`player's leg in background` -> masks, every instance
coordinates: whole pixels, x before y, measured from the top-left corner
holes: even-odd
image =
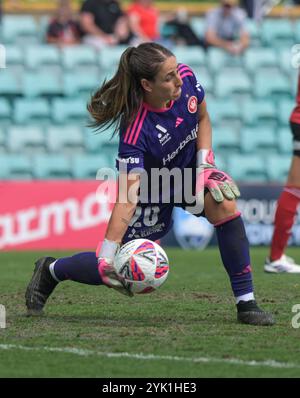
[[[227,200],[220,203],[215,202],[210,193],[205,196],[205,210],[206,218],[215,226],[217,235],[218,243],[222,261],[230,279],[232,290],[236,300],[238,315],[238,320],[244,323],[259,325],[270,325],[274,324],[274,320],[271,314],[265,312],[258,307],[255,300],[254,295],[249,245],[248,239],[246,235],[244,224],[239,212],[237,211],[236,202]]]
[[[291,128],[294,139],[294,155],[291,164],[287,181],[283,190],[278,200],[277,205],[274,222],[274,230],[271,245],[269,258],[267,258],[264,268],[266,272],[281,273],[281,272],[296,273],[300,273],[300,266],[294,263],[293,259],[289,258],[284,254],[297,213],[297,209],[300,203],[300,125],[295,123],[291,123]]]

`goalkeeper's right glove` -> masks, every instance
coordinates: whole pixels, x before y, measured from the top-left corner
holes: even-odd
[[[102,244],[101,249],[96,253],[98,258],[98,270],[100,275],[103,282],[107,287],[112,288],[121,293],[128,296],[132,297],[133,293],[129,290],[123,278],[117,274],[113,266],[114,259],[120,247],[118,243],[105,239]]]

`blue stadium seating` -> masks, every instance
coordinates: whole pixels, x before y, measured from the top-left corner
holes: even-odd
[[[236,130],[232,128],[227,127],[217,127],[213,129],[213,147],[216,154],[219,153],[224,155],[224,151],[226,153],[239,153],[240,151],[240,141],[239,132]]]
[[[8,100],[4,98],[0,98],[0,123],[1,125],[4,121],[6,122],[10,120],[11,118],[11,108],[10,104]]]
[[[48,97],[59,96],[63,95],[62,76],[56,73],[42,72],[28,72],[24,75],[23,80],[23,92],[24,96],[29,97],[37,97],[44,96]]]
[[[14,103],[14,112],[13,119],[16,124],[23,124],[21,125],[32,123],[46,123],[50,122],[50,106],[49,102],[45,99],[33,99],[17,98]]]
[[[3,19],[3,28],[7,68],[0,71],[0,154],[7,153],[12,160],[0,171],[0,178],[95,178],[97,168],[105,166],[114,167],[118,149],[118,135],[110,140],[114,128],[109,128],[104,132],[96,134],[88,127],[89,117],[86,107],[90,94],[98,88],[105,78],[110,78],[115,71],[125,46],[110,47],[97,51],[86,45],[74,46],[62,49],[43,43],[49,16],[40,17],[5,15]],[[295,54],[291,52],[291,45],[300,41],[300,22],[265,19],[261,25],[252,20],[247,22],[251,37],[251,47],[241,56],[233,56],[217,48],[209,48],[206,53],[201,47],[174,46],[173,50],[178,60],[191,66],[206,92],[206,100],[213,127],[213,141],[218,166],[228,171],[237,179],[251,181],[284,180],[292,151],[292,138],[289,127],[289,117],[294,105],[298,74],[298,69],[292,64]],[[192,26],[199,37],[203,37],[205,22],[203,18],[192,17]],[[265,154],[273,160],[265,162]],[[284,163],[277,162],[283,155]],[[269,163],[274,168],[269,171]]]
[[[258,153],[265,154],[269,153],[276,152],[277,148],[277,140],[276,133],[273,128],[263,127],[259,127],[257,126],[252,128],[245,128],[245,127],[241,129],[241,148],[242,152],[247,153]]]
[[[265,169],[265,161],[263,158],[253,154],[249,155],[241,154],[234,154],[228,158],[227,163],[227,169],[229,173],[236,181],[259,182],[266,182],[268,179],[267,171]]]
[[[96,51],[92,47],[88,46],[77,45],[77,46],[64,47],[62,51],[62,64],[65,69],[69,70],[73,70],[81,66],[95,66],[98,64],[97,61]]]
[[[52,45],[38,45],[34,46],[30,46],[25,49],[25,54],[24,61],[25,65],[28,69],[37,70],[41,70],[42,67],[46,67],[49,72],[49,67],[55,66],[60,68],[61,63],[61,59],[60,50],[56,46]]]
[[[289,155],[274,155],[274,154],[267,157],[266,158],[266,168],[269,180],[271,181],[284,182],[286,181],[288,172],[291,162],[291,156]]]
[[[56,153],[63,152],[61,151],[69,149],[73,151],[78,150],[84,151],[84,141],[82,132],[80,127],[76,125],[67,125],[65,126],[50,126],[46,129],[47,131],[46,137],[47,143],[47,147],[49,151]]]
[[[243,123],[248,126],[256,126],[267,125],[277,127],[277,116],[278,112],[276,107],[273,101],[267,100],[259,100],[249,99],[244,101],[243,101],[241,110],[242,114]]]
[[[4,128],[0,126],[0,153],[2,153],[6,152],[6,139],[7,135]]]
[[[99,169],[108,167],[108,160],[106,155],[100,152],[96,155],[82,155],[74,156],[72,162],[73,173],[75,178],[80,179],[96,179],[97,173]]]
[[[7,135],[8,139],[7,144],[8,148],[11,152],[20,153],[27,149],[39,149],[45,150],[46,146],[45,145],[45,135],[43,129],[39,126],[10,126],[7,130]]]
[[[54,155],[46,154],[44,155],[37,155],[33,158],[32,167],[32,171],[35,178],[40,179],[66,179],[74,177],[72,171],[71,163],[69,159],[63,155]]]
[[[79,98],[71,99],[73,98],[55,98],[52,103],[52,117],[55,122],[59,124],[70,124],[76,120],[83,124],[82,126],[86,125],[88,121],[88,113],[86,108],[87,104],[86,100]]]
[[[259,72],[255,75],[254,80],[254,94],[259,98],[269,98],[280,99],[285,98],[292,99],[292,86],[289,78],[285,76],[282,72],[272,72],[268,71],[266,72]]]
[[[0,172],[0,179],[9,180],[28,180],[32,179],[32,166],[29,157],[23,154],[0,154],[0,165],[1,163]]]
[[[244,64],[246,68],[249,73],[254,74],[263,69],[270,68],[279,69],[280,67],[278,56],[278,52],[271,48],[250,48],[245,52],[244,57]]]
[[[263,21],[261,31],[261,35],[263,43],[267,46],[271,46],[276,48],[281,47],[288,47],[294,44],[294,29],[291,21],[287,19],[267,19]]]
[[[2,32],[3,42],[6,44],[10,44],[17,43],[20,45],[31,43],[38,43],[38,24],[33,16],[29,15],[5,15],[2,22]]]
[[[246,94],[250,96],[252,92],[252,85],[249,77],[245,71],[234,72],[234,79],[231,71],[222,71],[215,77],[215,94],[220,98],[230,97],[234,94]]]
[[[197,46],[175,46],[172,50],[172,51],[176,57],[178,62],[186,64],[193,68],[201,66],[205,66],[206,62],[205,52],[204,51],[201,47]]]
[[[284,154],[289,154],[289,156],[291,156],[293,148],[293,144],[291,131],[289,127],[283,127],[279,129],[277,134],[278,146],[279,151]]]
[[[21,94],[22,93],[21,84],[21,77],[7,68],[8,69],[1,69],[0,78],[0,95],[3,96],[16,96]]]

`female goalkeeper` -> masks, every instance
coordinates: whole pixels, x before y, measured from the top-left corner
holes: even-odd
[[[37,261],[33,276],[26,291],[26,304],[29,315],[40,315],[46,302],[58,282],[70,280],[93,285],[105,285],[131,296],[121,278],[117,277],[112,266],[116,254],[121,244],[135,238],[160,239],[171,226],[171,216],[174,206],[181,206],[198,216],[203,215],[215,226],[222,260],[229,277],[236,302],[238,322],[256,325],[274,325],[273,316],[258,307],[254,298],[249,245],[242,220],[235,201],[239,194],[238,188],[228,175],[217,169],[211,147],[211,125],[206,106],[204,89],[197,81],[193,72],[189,66],[178,63],[172,52],[156,43],[145,43],[135,47],[128,47],[121,56],[117,72],[112,79],[104,83],[93,96],[88,106],[89,111],[94,120],[94,126],[100,129],[114,123],[119,134],[119,151],[117,162],[119,173],[119,193],[110,218],[104,241],[100,243],[97,251],[77,254],[71,257],[58,259],[46,257]],[[157,174],[167,172],[172,173],[171,184],[166,184]]]

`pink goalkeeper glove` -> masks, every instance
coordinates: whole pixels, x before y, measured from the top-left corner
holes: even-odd
[[[198,171],[196,183],[196,200],[200,203],[204,203],[204,191],[206,187],[209,190],[214,200],[219,203],[225,199],[232,200],[237,198],[240,196],[240,192],[237,186],[230,176],[223,172],[217,169],[214,162],[214,154],[212,150],[199,150],[197,154],[197,163]]]
[[[117,275],[114,269],[113,264],[114,259],[120,247],[118,243],[105,239],[102,244],[101,248],[97,250],[96,254],[98,258],[98,270],[100,275],[103,282],[107,287],[112,288],[121,293],[128,296],[133,296],[133,293],[129,291],[125,284],[125,283],[121,276]]]

